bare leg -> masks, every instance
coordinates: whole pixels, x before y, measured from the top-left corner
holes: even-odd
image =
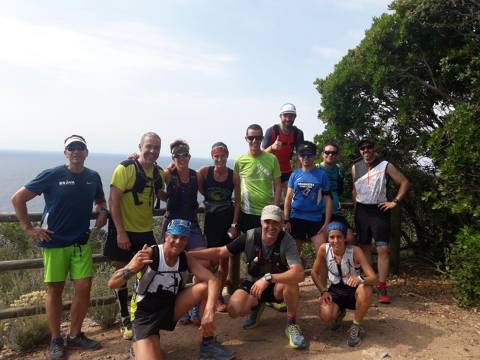
[[[235,318],[249,314],[251,310],[254,306],[258,305],[258,299],[248,293],[242,289],[237,289],[230,298],[227,308],[229,315],[233,318]]]
[[[296,317],[298,308],[300,293],[298,284],[276,284],[274,291],[275,298],[279,300],[283,299],[287,306],[287,316]]]
[[[320,307],[319,315],[320,319],[324,322],[329,323],[337,319],[340,313],[340,310],[337,304],[332,301],[331,303],[327,304],[321,304]]]
[[[382,282],[386,282],[388,276],[389,270],[389,248],[388,244],[383,246],[379,246],[377,247],[378,255],[378,267],[379,281]]]
[[[315,251],[315,254],[317,254],[318,250],[321,245],[327,241],[327,237],[325,232],[322,231],[320,234],[315,234],[317,235],[312,236],[311,241]]]
[[[64,287],[64,282],[52,282],[47,284],[47,294],[45,304],[48,322],[52,338],[60,336],[60,327],[62,319],[62,294]]]
[[[82,324],[88,310],[90,300],[91,278],[85,278],[83,279],[75,280],[74,283],[75,288],[75,292],[70,313],[71,315],[70,336],[74,336],[78,335],[81,331]]]
[[[370,265],[372,265],[371,245],[370,244],[366,245],[362,245],[364,244],[360,245],[360,246],[366,257]]]
[[[135,359],[142,360],[162,360],[163,358],[162,352],[160,346],[160,339],[159,335],[153,335],[143,339],[139,340],[133,343],[133,346],[135,354]]]
[[[356,300],[356,308],[354,318],[355,321],[360,322],[365,316],[372,302],[373,298],[373,291],[372,286],[360,284],[358,287],[355,294]]]

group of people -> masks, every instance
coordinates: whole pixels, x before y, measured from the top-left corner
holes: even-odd
[[[265,131],[257,124],[248,125],[245,136],[249,152],[236,158],[233,169],[227,168],[228,146],[222,142],[214,143],[211,150],[213,165],[194,170],[189,168],[190,148],[185,140],[177,140],[170,144],[172,163],[164,170],[156,164],[161,149],[161,140],[157,133],[148,132],[141,137],[137,152],[116,167],[111,179],[108,212],[100,175],[84,166],[88,154],[87,143],[81,135],[71,135],[64,142],[67,164],[44,171],[14,194],[12,200],[20,224],[27,233],[37,240],[44,257],[44,280],[47,285],[46,310],[51,334],[50,359],[66,358],[66,348],[96,349],[101,345],[80,331],[88,309],[93,271],[91,246],[88,242],[92,203],[97,214],[95,227],[101,228],[108,223],[108,234],[103,253],[115,264],[116,269],[107,284],[114,290],[120,307],[122,337],[133,340],[132,353],[139,359],[162,359],[159,330],[173,330],[178,322],[198,324],[202,331],[200,357],[232,360],[236,352],[217,343],[214,332],[214,315],[216,311],[227,312],[232,318],[247,316],[242,327],[246,329],[256,328],[266,305],[287,313],[285,333],[292,348],[303,349],[307,343],[296,318],[300,303],[299,283],[304,282],[305,274],[300,252],[303,242],[311,240],[317,255],[310,275],[320,293],[319,317],[338,329],[347,308],[356,310],[347,341],[350,346],[359,345],[363,331],[361,323],[372,301],[375,286],[381,303],[390,303],[386,285],[388,270],[389,212],[407,194],[409,181],[390,163],[377,157],[372,139],[363,139],[358,143],[361,159],[352,166],[355,209],[355,232],[341,214],[339,198],[343,190],[343,176],[337,164],[339,146],[327,143],[321,152],[323,162],[316,167],[317,145],[304,139],[303,131],[294,126],[296,107],[289,103],[281,107],[280,122]],[[230,256],[245,253],[247,276],[226,302],[222,295]],[[69,274],[75,288],[71,311],[70,331],[65,342],[60,332],[63,287]],[[42,193],[45,199],[45,207],[40,225],[35,227],[28,219],[27,202]],[[153,209],[160,200],[167,203],[158,245],[153,232]],[[205,198],[205,220],[202,232],[197,217],[199,191]],[[387,182],[391,178],[400,187],[393,201],[387,201]],[[378,277],[372,268],[370,250],[373,238],[378,250]],[[127,283],[134,277],[133,295],[129,307]]]

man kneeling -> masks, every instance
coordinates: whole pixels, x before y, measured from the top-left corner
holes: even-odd
[[[355,310],[354,320],[349,332],[347,342],[349,346],[356,346],[360,344],[363,331],[360,324],[367,312],[373,297],[373,287],[377,282],[377,277],[362,251],[359,247],[345,244],[347,232],[347,226],[339,222],[332,222],[327,226],[328,242],[320,246],[311,274],[315,284],[321,293],[320,300],[320,319],[326,322],[332,322],[332,329],[334,330],[340,327],[341,322],[346,312],[346,308]],[[360,267],[365,276],[360,276]],[[327,280],[330,285],[327,290]]]
[[[214,318],[216,301],[219,291],[220,282],[211,272],[184,251],[190,234],[190,222],[185,220],[173,219],[167,227],[164,244],[149,246],[145,245],[124,268],[118,270],[113,274],[108,283],[109,288],[120,288],[132,275],[137,274],[131,311],[133,320],[134,348],[136,359],[162,359],[159,330],[165,330],[172,331],[180,317],[196,304],[200,303],[203,310],[201,324],[203,340],[201,346],[201,357],[206,357],[214,359],[231,359],[235,358],[235,353],[217,343],[214,338]],[[184,287],[184,281],[187,271],[193,274],[198,279],[198,283],[188,287]]]
[[[282,231],[283,223],[283,211],[275,205],[268,205],[261,212],[261,227],[249,230],[224,247],[211,248],[188,253],[198,258],[213,261],[244,252],[247,263],[248,274],[238,289],[231,295],[227,309],[230,316],[234,318],[251,314],[244,324],[244,329],[250,329],[257,326],[266,302],[285,302],[287,306],[287,325],[285,332],[292,348],[304,348],[306,344],[304,336],[296,323],[296,317],[299,300],[299,283],[303,281],[305,277],[303,267],[295,245],[295,241],[289,234]]]

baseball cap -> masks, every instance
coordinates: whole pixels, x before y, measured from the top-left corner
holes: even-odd
[[[283,223],[283,212],[278,206],[274,205],[268,205],[263,208],[261,215],[261,220],[273,220],[278,222]]]
[[[306,154],[311,155],[315,155],[316,153],[316,146],[314,143],[308,142],[302,142],[298,148],[298,153]]]
[[[326,229],[327,233],[327,234],[334,230],[337,230],[341,232],[345,237],[347,234],[347,227],[344,223],[338,222],[332,222],[328,224]]]
[[[363,144],[367,143],[371,145],[374,145],[375,143],[371,138],[365,137],[366,138],[362,138],[357,144],[357,148],[361,147]]]
[[[289,103],[285,103],[285,104],[281,106],[281,109],[280,114],[295,114],[296,116],[296,108],[294,104]]]
[[[189,236],[190,234],[190,228],[191,224],[190,221],[181,219],[172,219],[168,225],[167,228],[166,233],[176,236]]]
[[[86,148],[87,144],[85,140],[82,136],[78,135],[70,135],[72,136],[67,137],[64,142],[64,147],[66,147],[71,144],[75,142],[77,142],[81,143],[85,145]]]

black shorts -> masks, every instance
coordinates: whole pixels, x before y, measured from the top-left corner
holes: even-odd
[[[153,335],[159,335],[160,330],[173,331],[177,322],[174,318],[175,306],[175,302],[176,296],[171,299],[160,301],[154,312],[145,312],[138,308],[134,315],[132,326],[134,336],[133,341],[141,340]]]
[[[260,215],[257,215],[247,214],[241,211],[240,216],[239,223],[239,227],[240,231],[245,232],[251,229],[256,228],[261,226]]]
[[[339,222],[345,224],[347,227],[348,228],[352,229],[350,225],[344,216],[339,214],[332,214],[331,221],[329,222]],[[323,224],[325,220],[325,214],[322,219],[321,223],[323,226]]]
[[[281,173],[281,183],[288,182],[289,179],[291,174],[293,173],[291,171],[287,173]]]
[[[355,295],[357,287],[351,287],[341,282],[338,284],[332,284],[328,290],[328,292],[332,297],[332,301],[338,305],[341,310],[345,309],[349,309],[356,310],[356,300]]]
[[[291,229],[291,233],[292,237],[296,240],[302,240],[306,241],[310,240],[312,236],[316,235],[322,226],[324,222],[317,222],[300,219],[294,218],[290,218]]]
[[[234,209],[232,207],[223,211],[212,213],[206,213],[205,217],[204,232],[206,239],[208,247],[216,247],[223,246],[227,244],[231,241],[227,233],[232,223]]]
[[[104,248],[103,254],[111,260],[119,262],[129,262],[138,251],[142,249],[144,244],[151,246],[157,244],[154,236],[153,231],[145,232],[127,232],[128,237],[131,243],[131,247],[130,250],[125,250],[118,248],[117,243],[117,233],[114,225],[111,219],[108,222],[108,233],[106,242]]]
[[[355,223],[358,236],[358,244],[363,245],[370,245],[373,237],[375,241],[376,246],[383,246],[388,245],[390,237],[390,210],[384,211],[380,210],[376,204],[370,205],[358,203],[357,202],[355,210]]]
[[[260,300],[260,302],[264,303],[267,302],[274,302],[279,303],[283,302],[283,299],[279,300],[275,298],[274,293],[274,288],[275,284],[271,284],[267,286],[267,287],[262,293]],[[254,283],[255,282],[249,281],[251,280],[244,279],[241,284],[239,288],[245,291],[249,294],[250,294],[250,290]]]

